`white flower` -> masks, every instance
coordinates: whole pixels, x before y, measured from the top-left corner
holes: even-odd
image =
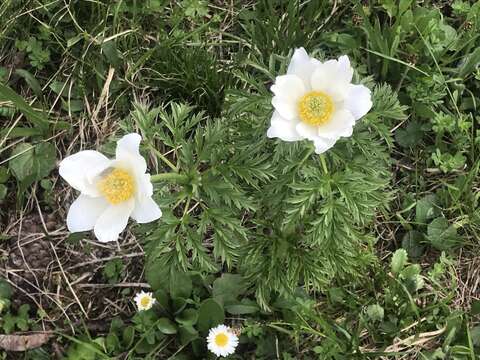
[[[80,196],[71,204],[67,218],[67,226],[70,232],[88,231],[93,229],[96,237],[101,242],[115,241],[127,225],[130,216],[139,223],[145,223],[153,221],[161,217],[162,213],[158,206],[152,199],[153,187],[150,178],[150,174],[146,173],[147,167],[146,162],[139,152],[140,135],[133,133],[125,136],[118,141],[116,149],[116,158],[111,160],[100,153],[92,150],[81,151],[64,159],[60,164],[59,173],[73,188],[80,191]]]
[[[143,311],[151,309],[154,304],[156,303],[156,299],[153,298],[153,294],[150,292],[146,293],[142,291],[141,292],[136,294],[134,300],[138,309],[138,311]]]
[[[225,357],[234,353],[236,348],[238,344],[238,336],[234,333],[232,329],[224,325],[220,325],[216,327],[209,330],[209,334],[207,338],[207,346],[209,350],[217,356],[221,356]]]
[[[353,71],[348,57],[344,55],[336,60],[329,60],[323,63],[314,58],[309,57],[304,48],[295,50],[286,74],[277,77],[271,90],[274,94],[272,104],[275,108],[267,134],[271,138],[277,137],[285,141],[296,141],[308,139],[314,142],[316,154],[320,154],[331,148],[340,137],[347,137],[351,136],[355,122],[366,114],[372,106],[370,90],[365,86],[351,84]]]

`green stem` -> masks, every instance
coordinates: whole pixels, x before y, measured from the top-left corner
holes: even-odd
[[[154,151],[155,155],[160,159],[167,165],[175,172],[178,172],[178,168],[164,156],[161,152],[157,150],[154,146],[150,145],[151,150]]]
[[[180,183],[186,183],[188,180],[188,176],[184,174],[180,174],[175,172],[176,173],[163,173],[152,175],[150,179],[152,183],[160,182],[165,181],[170,181]]]
[[[324,170],[325,174],[328,174],[329,173],[324,154],[320,154],[319,156],[320,156],[321,163],[323,168],[323,172]]]
[[[305,153],[305,155],[301,161],[300,160],[299,167],[301,164],[302,166],[304,162],[313,154],[314,150],[315,150],[313,146],[311,146]]]

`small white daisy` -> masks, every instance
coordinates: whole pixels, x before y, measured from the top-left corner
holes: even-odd
[[[238,336],[234,333],[232,329],[224,325],[220,325],[216,327],[209,330],[209,334],[207,338],[207,346],[209,350],[217,356],[221,356],[225,357],[234,353],[236,348],[238,344]]]
[[[154,304],[156,303],[156,299],[153,298],[153,293],[149,292],[145,292],[141,291],[141,292],[136,294],[134,300],[136,303],[138,310],[138,311],[142,311],[151,309]]]

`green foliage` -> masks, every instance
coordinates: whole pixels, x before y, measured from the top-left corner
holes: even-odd
[[[18,329],[20,331],[25,331],[29,330],[31,321],[29,314],[30,309],[30,305],[26,304],[21,305],[16,313],[8,312],[2,316],[0,320],[0,324],[3,330],[7,335]]]
[[[119,294],[116,307],[106,308],[102,322],[111,326],[98,331],[75,327],[76,335],[57,338],[66,359],[153,358],[191,359],[208,358],[204,339],[210,327],[223,322],[242,332],[237,358],[326,359],[375,358],[476,359],[479,352],[478,306],[463,286],[471,284],[480,230],[478,182],[480,137],[478,129],[480,3],[465,1],[440,2],[400,1],[354,2],[264,0],[255,2],[162,1],[74,2],[41,1],[36,4],[14,0],[0,3],[0,52],[0,123],[0,231],[15,224],[11,203],[16,200],[26,217],[32,202],[21,201],[22,194],[32,194],[42,213],[60,213],[56,192],[64,188],[53,169],[57,159],[80,148],[96,148],[107,136],[139,131],[144,136],[143,148],[151,173],[173,172],[155,180],[155,198],[165,214],[158,223],[131,227],[146,252],[145,269],[141,260],[133,272],[120,259],[110,260],[94,280],[115,284],[144,272],[158,302],[152,310],[133,315],[129,310],[129,288]],[[353,80],[372,88],[374,108],[355,126],[353,137],[339,142],[321,158],[313,154],[309,142],[285,143],[264,137],[272,111],[270,87],[275,76],[284,74],[293,48],[302,46],[319,59],[348,54],[357,71]],[[35,330],[42,314],[19,304],[18,296],[0,282],[0,327],[11,332]],[[37,294],[57,329],[69,328],[43,295]],[[85,232],[58,243],[83,252]],[[49,346],[22,354],[22,358],[47,359],[51,352]],[[62,305],[63,310],[79,319],[77,307]],[[7,260],[11,247],[0,247],[0,260]],[[50,240],[55,241],[64,232],[54,232]],[[107,319],[120,308],[120,318]]]
[[[399,249],[393,254],[391,262],[391,270],[393,274],[398,274],[404,267],[407,261],[408,256],[406,251],[403,249]]]
[[[13,149],[9,163],[9,168],[19,184],[19,191],[23,191],[34,182],[40,180],[51,172],[56,164],[56,152],[54,146],[49,143],[42,143],[35,145],[27,143],[21,143]]]
[[[117,283],[122,275],[122,273],[124,269],[124,265],[121,259],[113,259],[106,263],[104,268],[103,269],[103,274],[109,283]]]
[[[175,168],[188,175],[189,183],[184,185],[182,190],[166,197],[165,188],[159,195],[168,210],[161,224],[155,229],[150,229],[146,248],[150,263],[156,262],[155,268],[214,271],[218,260],[230,267],[236,263],[257,290],[257,300],[267,308],[271,293],[290,294],[301,280],[308,288],[323,289],[335,278],[339,280],[358,276],[373,259],[368,249],[372,242],[364,229],[374,217],[376,211],[386,208],[390,196],[385,196],[389,180],[386,146],[381,144],[379,131],[368,131],[377,121],[401,117],[402,107],[391,107],[386,116],[382,110],[388,105],[380,103],[378,109],[355,134],[354,143],[342,142],[327,158],[328,164],[323,169],[319,158],[311,155],[312,151],[308,144],[274,144],[257,135],[259,129],[245,126],[256,114],[229,112],[229,118],[218,119],[214,123],[197,115],[191,115],[191,109],[183,105],[170,104],[170,114],[164,108],[146,109],[138,105],[132,116],[141,129],[150,129],[144,133],[148,144],[154,144],[157,138],[163,140],[165,153],[177,143],[181,148]],[[391,102],[383,93],[387,92],[393,96],[388,87],[381,87],[375,90],[375,98]],[[211,255],[201,243],[206,239],[213,247]],[[255,230],[239,221],[242,217],[256,225]],[[263,116],[267,120],[269,115],[266,111]],[[155,128],[156,138],[151,137]],[[372,136],[379,137],[372,141]]]
[[[41,70],[44,68],[45,64],[49,62],[50,58],[50,52],[48,49],[44,49],[42,41],[37,40],[35,37],[31,37],[26,40],[17,40],[15,44],[17,48],[21,51],[25,51],[28,55],[30,62],[32,66]]]

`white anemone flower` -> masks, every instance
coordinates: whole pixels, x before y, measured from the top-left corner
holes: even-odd
[[[70,232],[78,232],[94,230],[95,235],[100,242],[108,242],[117,240],[119,235],[127,225],[130,216],[139,223],[148,223],[161,217],[162,212],[152,198],[153,192],[153,186],[150,180],[150,174],[146,173],[147,169],[146,161],[141,155],[139,151],[141,136],[135,133],[131,133],[121,138],[117,143],[115,159],[110,159],[96,151],[88,150],[82,151],[67,157],[60,163],[59,174],[74,188],[80,192],[80,196],[70,206],[67,217],[67,226]]]
[[[353,72],[349,59],[346,55],[340,57],[336,60],[330,60],[323,62],[309,56],[303,47],[295,50],[286,74],[277,77],[271,90],[274,94],[272,104],[275,108],[267,134],[269,138],[279,138],[285,141],[297,141],[305,139],[313,141],[316,153],[320,154],[331,148],[340,137],[351,137],[355,122],[366,114],[372,108],[371,93],[366,86],[351,84]]]
[[[221,356],[225,357],[234,353],[236,348],[238,344],[238,337],[233,331],[233,330],[225,325],[220,325],[210,330],[207,339],[207,346],[209,350],[217,356]]]
[[[153,293],[149,292],[145,292],[141,291],[141,292],[136,294],[134,300],[136,304],[138,311],[145,311],[151,309],[156,302],[156,300],[153,296]]]

